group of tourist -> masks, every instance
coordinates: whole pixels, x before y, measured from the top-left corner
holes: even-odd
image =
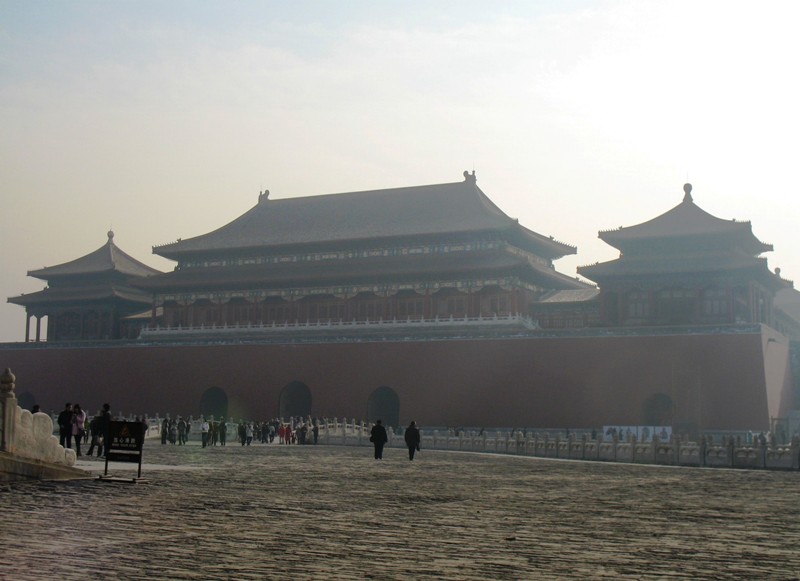
[[[110,405],[106,403],[90,421],[80,404],[68,402],[57,418],[61,446],[71,449],[74,444],[77,456],[82,456],[81,443],[92,441],[86,455],[91,456],[96,447],[98,457],[105,457],[108,450],[109,440],[108,436],[111,419]],[[320,419],[316,418],[291,417],[288,422],[278,419],[260,422],[242,421],[235,425],[238,440],[242,446],[250,446],[254,441],[269,445],[277,439],[279,444],[318,444]],[[192,426],[191,416],[187,419],[180,415],[173,419],[168,416],[160,422],[161,444],[186,445]],[[215,446],[226,446],[230,423],[222,419],[218,421],[201,417],[199,427],[202,447]],[[375,459],[383,459],[383,449],[389,438],[381,420],[377,420],[371,430],[370,441],[374,446]],[[409,460],[413,460],[420,447],[420,431],[413,420],[405,430],[404,439],[408,449]],[[146,431],[148,422],[137,417],[135,421],[144,423]],[[36,405],[32,412],[39,411]]]
[[[370,437],[370,442],[372,442],[374,447],[374,457],[379,460],[383,458],[383,449],[388,440],[388,434],[380,419],[377,419],[371,430]],[[408,449],[409,460],[413,461],[416,452],[420,450],[420,432],[415,421],[411,421],[404,433],[404,440]]]
[[[57,416],[57,421],[59,433],[59,442],[65,449],[75,447],[77,457],[82,457],[81,443],[88,443],[91,437],[91,443],[87,452],[87,456],[91,456],[96,447],[98,457],[105,457],[108,446],[108,433],[111,419],[109,403],[105,403],[93,418],[87,422],[88,418],[86,411],[77,403],[66,402],[64,410]],[[39,406],[34,406],[32,413],[39,413]]]
[[[160,425],[161,444],[165,444],[168,442],[174,445],[185,445],[188,439],[188,435],[190,431],[190,422],[186,421],[181,415],[176,419],[164,418]]]
[[[226,446],[229,435],[236,433],[238,442],[243,446],[249,446],[254,442],[269,444],[278,439],[279,444],[317,444],[319,437],[319,419],[313,418],[291,417],[287,423],[277,419],[259,422],[253,421],[227,422],[224,418],[218,421],[211,418],[200,417],[198,427],[202,448],[213,446]],[[192,419],[187,420],[182,416],[173,419],[168,416],[160,421],[160,435],[162,444],[185,445],[192,429]],[[234,431],[230,428],[235,425]]]
[[[291,418],[288,423],[279,422],[277,430],[279,444],[298,444],[302,445],[309,444],[317,444],[319,437],[319,420],[308,418],[304,421],[301,417]]]

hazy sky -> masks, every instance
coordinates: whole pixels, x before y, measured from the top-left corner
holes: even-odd
[[[42,289],[45,282],[25,276],[27,271],[75,259],[103,245],[110,227],[120,248],[153,267],[169,271],[175,264],[152,255],[151,246],[210,232],[249,210],[266,187],[274,198],[461,181],[464,169],[476,169],[479,187],[505,212],[533,230],[578,247],[578,255],[557,261],[557,269],[573,276],[577,266],[615,258],[617,252],[597,239],[597,231],[641,223],[679,204],[688,177],[696,204],[718,217],[752,221],[756,237],[775,246],[768,263],[800,284],[799,191],[800,81],[798,75],[800,3],[669,1],[548,2],[338,1],[237,2],[163,1],[56,2],[0,0],[0,190],[2,197],[0,341],[24,339],[24,308],[6,303],[4,298]]]

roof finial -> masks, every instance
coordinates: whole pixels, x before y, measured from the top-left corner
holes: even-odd
[[[267,200],[269,196],[269,190],[264,189],[266,190],[260,191],[258,201],[260,203]]]
[[[476,183],[476,176],[474,168],[472,172],[471,175],[467,169],[463,173],[464,179],[465,177],[465,182]]]
[[[683,200],[683,202],[692,202],[693,200],[691,194],[692,189],[692,185],[690,183],[686,183],[685,185],[684,183],[683,189],[685,193]]]
[[[114,234],[113,230],[109,230],[107,233],[107,238],[108,236],[109,241],[113,239],[114,238]]]

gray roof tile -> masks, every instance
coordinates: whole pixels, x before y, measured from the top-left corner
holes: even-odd
[[[207,234],[155,247],[153,253],[175,259],[188,255],[220,251],[316,244],[328,245],[346,242],[404,237],[510,230],[535,247],[538,255],[551,259],[576,252],[574,248],[526,229],[504,213],[477,187],[474,176],[467,176],[464,182],[281,199],[268,199],[265,195],[257,205],[230,223]]]

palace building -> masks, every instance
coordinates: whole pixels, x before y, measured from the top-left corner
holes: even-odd
[[[30,340],[31,318],[36,320],[35,342],[45,340],[49,342],[81,340],[104,340],[138,336],[138,329],[130,329],[131,323],[126,318],[149,308],[152,303],[150,294],[135,287],[133,281],[161,273],[131,257],[115,245],[113,232],[109,231],[107,243],[89,254],[69,262],[28,272],[29,276],[45,280],[48,286],[42,291],[9,298],[8,302],[26,307],[26,319],[25,342]],[[46,317],[47,323],[46,337],[41,337],[41,320]]]
[[[155,307],[163,307],[163,325],[170,327],[279,324],[301,322],[377,321],[493,317],[519,314],[530,316],[537,298],[553,290],[590,288],[584,283],[555,271],[553,261],[577,249],[527,229],[498,209],[476,184],[475,176],[465,173],[464,182],[426,186],[277,200],[270,200],[268,192],[262,193],[256,206],[231,223],[211,233],[154,248],[154,253],[178,262],[176,271],[140,281],[139,287],[153,293]]]
[[[692,186],[686,183],[682,203],[665,213],[647,222],[632,227],[600,232],[599,236],[606,243],[621,251],[618,260],[578,268],[580,274],[598,283],[601,289],[600,302],[601,319],[604,326],[652,326],[678,324],[722,325],[746,323],[763,323],[775,327],[774,298],[778,290],[791,287],[791,282],[781,279],[779,269],[775,274],[769,271],[766,260],[760,254],[773,250],[772,246],[759,241],[753,234],[750,223],[714,217],[695,205],[691,196]]]
[[[783,305],[794,305],[792,284],[770,270],[761,254],[773,249],[753,236],[750,223],[712,217],[694,203],[688,183],[679,206],[643,224],[600,233],[601,239],[621,251],[618,259],[577,269],[598,287],[556,271],[554,261],[578,249],[526,228],[500,210],[478,186],[474,173],[465,172],[463,182],[283,199],[262,192],[255,206],[233,221],[208,234],[153,247],[154,253],[176,262],[175,270],[163,274],[133,259],[114,245],[111,232],[106,246],[72,262],[28,273],[48,281],[46,290],[8,299],[27,308],[26,343],[2,345],[0,352],[18,377],[18,390],[47,409],[60,409],[63,400],[112,401],[115,409],[141,413],[211,414],[260,419],[274,416],[311,415],[381,419],[393,427],[415,418],[425,425],[590,428],[611,424],[670,425],[682,431],[768,429],[791,414],[798,385],[790,336],[800,325],[796,310],[776,307],[775,294],[783,295]],[[46,342],[39,331],[43,319],[47,320]],[[30,338],[30,320],[36,319],[35,339]]]

